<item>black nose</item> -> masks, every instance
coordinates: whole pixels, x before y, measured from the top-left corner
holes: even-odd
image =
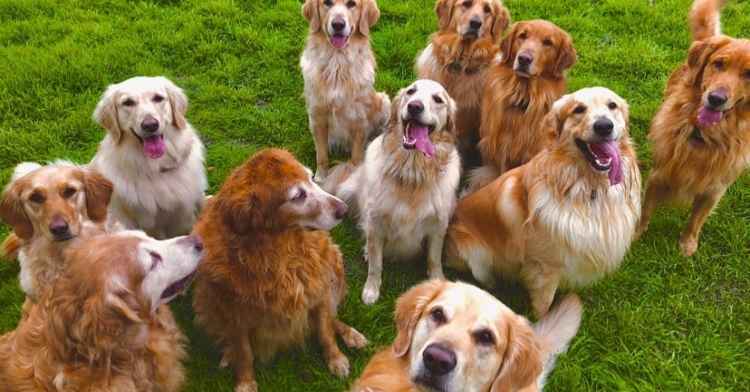
[[[475,16],[471,18],[469,24],[472,29],[478,29],[482,27],[483,22],[480,18]]]
[[[454,352],[436,343],[432,343],[423,351],[423,361],[426,368],[436,375],[443,375],[448,373],[456,367],[456,357]]]
[[[520,65],[527,66],[533,62],[533,57],[530,53],[526,52],[518,53],[517,60]]]
[[[334,204],[335,211],[335,215],[336,219],[340,220],[343,219],[346,214],[348,210],[348,208],[347,204],[340,201],[335,201],[335,206]]]
[[[410,114],[418,114],[423,112],[424,110],[424,106],[422,102],[420,101],[412,101],[407,104],[407,109]]]
[[[50,223],[48,227],[50,232],[54,235],[58,235],[58,236],[67,234],[69,230],[68,222],[64,219],[60,218],[54,218]]]
[[[593,126],[595,133],[601,136],[607,136],[611,134],[613,129],[614,125],[612,121],[606,118],[602,118],[595,121]]]
[[[719,107],[723,105],[727,102],[728,98],[727,93],[723,90],[714,90],[709,93],[707,99],[710,104],[715,107]]]
[[[334,30],[335,31],[339,32],[343,30],[346,26],[344,19],[340,17],[337,17],[332,20],[331,25],[331,26]]]
[[[152,133],[157,131],[159,127],[159,121],[155,118],[152,116],[148,116],[142,121],[141,126],[141,127],[145,132],[149,132]]]

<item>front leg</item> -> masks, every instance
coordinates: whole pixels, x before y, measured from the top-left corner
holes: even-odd
[[[351,135],[351,163],[356,166],[359,166],[363,159],[366,137],[366,128],[367,124],[361,121],[353,122],[350,129]]]
[[[561,278],[561,273],[560,268],[554,266],[539,262],[530,261],[523,265],[521,272],[521,279],[529,294],[535,316],[539,319],[545,316],[548,312],[553,300]]]
[[[376,227],[380,222],[374,223],[370,222],[367,226],[366,248],[368,263],[368,276],[362,292],[362,300],[364,304],[371,305],[377,301],[379,297],[379,293],[382,281],[382,267],[383,249],[385,242],[385,237]]]
[[[316,109],[309,109],[309,118],[310,128],[313,135],[316,151],[316,170],[314,178],[316,182],[321,183],[325,180],[328,174],[329,166],[328,138],[329,126],[327,115],[320,110]]]
[[[232,361],[235,369],[236,384],[235,385],[235,392],[257,392],[258,388],[254,370],[254,355],[251,344],[248,331],[238,331],[227,340],[230,346],[229,350],[225,352],[225,356],[222,358],[222,362],[227,362]]]
[[[445,280],[442,268],[442,253],[445,235],[445,229],[443,229],[431,234],[428,238],[427,261],[427,274],[428,278],[433,279]]]
[[[323,352],[324,360],[329,370],[336,376],[340,378],[344,378],[348,377],[350,367],[348,358],[341,352],[337,345],[334,332],[335,315],[330,300],[324,300],[322,304],[315,308],[312,312],[312,318],[315,328],[317,338]]]
[[[715,193],[699,195],[695,197],[691,214],[688,221],[681,234],[680,239],[680,246],[683,252],[683,257],[690,257],[695,253],[698,247],[698,239],[701,229],[709,215],[718,203],[720,199],[724,194],[724,190]]]

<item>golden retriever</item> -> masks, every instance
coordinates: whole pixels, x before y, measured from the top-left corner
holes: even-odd
[[[532,326],[528,320],[514,312],[488,293],[468,284],[443,281],[430,281],[413,287],[397,301],[395,316],[397,335],[392,345],[378,353],[369,363],[352,390],[356,392],[412,392],[429,391],[452,392],[493,392],[538,391],[543,388],[548,374],[554,368],[557,355],[565,351],[578,330],[582,314],[582,304],[575,295],[567,295],[559,305],[536,325]]]
[[[628,134],[628,104],[607,88],[595,87],[579,90],[556,101],[541,125],[540,134],[546,138],[548,146],[528,163],[505,173],[488,185],[460,200],[446,234],[444,254],[446,264],[459,270],[470,270],[475,278],[487,287],[495,286],[495,273],[501,273],[520,279],[528,291],[535,314],[539,318],[546,314],[558,287],[585,285],[616,269],[626,254],[634,237],[636,224],[640,214],[640,191],[641,181],[634,148]]]
[[[186,356],[182,345],[183,337],[166,303],[186,289],[195,273],[201,254],[201,240],[196,235],[158,242],[139,231],[122,231],[115,234],[97,236],[70,249],[65,268],[42,299],[19,324],[17,329],[0,337],[0,391],[179,391],[185,382],[181,362]]]
[[[499,0],[438,0],[435,6],[440,30],[431,36],[429,44],[416,59],[415,68],[417,76],[421,79],[431,79],[440,83],[457,103],[456,128],[461,153],[465,160],[471,158],[479,138],[478,134],[480,126],[482,93],[486,84],[487,72],[493,61],[499,61],[499,43],[503,32],[510,23],[510,16]]]
[[[539,128],[539,124],[554,102],[566,92],[567,86],[565,72],[578,62],[570,35],[552,23],[544,20],[532,20],[523,22],[516,22],[501,42],[502,61],[492,66],[487,73],[482,101],[479,150],[482,158],[482,167],[472,170],[468,190],[476,190],[494,180],[498,175],[527,162],[545,147],[545,139]]]
[[[370,27],[379,20],[380,13],[374,0],[307,0],[302,7],[302,14],[309,22],[310,28],[305,49],[301,57],[300,66],[304,81],[304,96],[306,101],[311,133],[313,134],[317,158],[315,180],[320,183],[330,192],[351,173],[351,165],[338,165],[345,173],[331,173],[331,180],[326,182],[329,172],[329,148],[340,147],[351,152],[351,163],[356,166],[361,163],[366,142],[384,123],[390,110],[390,101],[387,95],[374,90],[376,64],[369,37]]]
[[[696,0],[688,17],[694,41],[690,48],[686,60],[670,77],[665,92],[665,100],[652,122],[648,136],[653,154],[653,166],[647,181],[641,220],[637,231],[639,235],[647,229],[655,207],[662,202],[675,201],[692,205],[692,212],[680,236],[679,243],[685,258],[692,255],[697,251],[700,231],[704,223],[727,189],[746,169],[750,160],[750,40],[737,39],[722,35],[719,31],[721,0]]]
[[[256,358],[268,358],[281,348],[303,342],[314,330],[323,352],[323,358],[329,370],[338,377],[348,377],[349,360],[337,347],[335,332],[348,347],[359,349],[368,343],[360,333],[337,318],[337,309],[347,292],[342,255],[327,231],[336,226],[347,212],[346,204],[323,191],[313,180],[311,171],[303,166],[288,152],[276,149],[268,149],[257,153],[228,177],[219,193],[210,199],[194,231],[205,239],[205,254],[200,266],[192,302],[199,323],[227,347],[220,365],[233,364],[236,374],[236,391],[256,391],[258,387],[255,378],[254,366]]]
[[[96,171],[62,162],[44,166],[28,162],[17,165],[11,181],[5,189],[0,204],[0,218],[14,229],[3,245],[4,253],[12,258],[18,258],[21,267],[20,280],[21,288],[32,302],[37,302],[45,292],[52,287],[53,280],[63,268],[67,250],[73,245],[98,235],[122,230],[120,224],[107,215],[107,207],[113,191],[113,184]]]
[[[379,296],[384,255],[394,258],[413,258],[427,249],[428,273],[429,278],[443,279],[441,260],[443,240],[450,216],[456,204],[456,192],[460,178],[461,164],[456,147],[455,130],[455,118],[456,104],[441,85],[435,81],[422,79],[399,91],[395,99],[385,133],[374,140],[367,149],[365,161],[350,178],[339,187],[337,195],[347,201],[356,200],[360,213],[360,224],[366,237],[365,254],[369,264],[368,275],[362,294],[364,304],[373,304]]]
[[[109,86],[101,98],[93,115],[93,119],[109,131],[89,165],[114,183],[115,189],[110,206],[110,212],[128,228],[145,230],[150,236],[163,239],[189,233],[204,202],[207,183],[204,167],[204,147],[196,132],[184,117],[188,103],[187,98],[182,90],[165,77],[134,77],[123,82]]]

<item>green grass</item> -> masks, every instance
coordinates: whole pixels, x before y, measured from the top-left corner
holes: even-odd
[[[231,170],[261,148],[284,146],[311,168],[316,156],[302,96],[303,82],[297,65],[308,26],[300,14],[301,0],[165,0],[143,1],[107,0],[0,0],[0,181],[7,184],[12,168],[21,161],[46,161],[61,157],[87,163],[105,132],[89,118],[105,86],[136,75],[167,75],[186,90],[191,103],[187,116],[206,142],[211,194],[216,191]],[[750,383],[750,290],[748,285],[750,228],[750,177],[744,175],[729,190],[703,229],[699,251],[692,259],[682,259],[676,242],[688,212],[686,208],[668,207],[657,210],[649,231],[635,243],[618,272],[579,292],[585,306],[583,324],[568,353],[562,356],[549,382],[547,391],[708,391],[748,390]],[[571,33],[580,61],[569,73],[570,91],[593,85],[608,86],[631,104],[631,132],[646,170],[651,164],[646,138],[648,124],[660,104],[667,76],[684,58],[691,41],[685,19],[691,0],[622,0],[506,0],[513,21],[544,17]],[[344,382],[328,374],[315,344],[279,354],[275,359],[257,366],[262,391],[327,391],[347,389],[377,349],[394,339],[392,315],[395,298],[424,277],[425,263],[387,266],[381,300],[373,307],[364,307],[358,299],[366,276],[361,235],[350,220],[332,231],[346,256],[350,294],[339,315],[369,338],[372,346],[359,352],[345,351],[352,363],[352,377]],[[380,0],[381,19],[371,32],[379,68],[376,87],[391,95],[414,79],[413,60],[437,25],[432,0]],[[188,391],[232,390],[233,372],[216,368],[221,355],[212,341],[194,325],[189,297],[181,297],[171,304],[189,340]],[[12,330],[18,322],[23,297],[18,284],[18,264],[1,260],[0,265],[0,333]],[[723,30],[734,37],[750,32],[750,2],[728,4],[723,13]],[[510,282],[493,293],[519,313],[530,314],[528,299],[520,286]],[[448,272],[450,279],[470,279]]]

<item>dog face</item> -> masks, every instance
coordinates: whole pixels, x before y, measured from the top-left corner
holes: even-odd
[[[577,56],[573,46],[572,39],[568,33],[548,21],[540,20],[534,20],[525,22],[518,22],[514,24],[509,32],[501,41],[500,48],[503,56],[502,63],[513,62],[513,68],[519,75],[527,77],[534,77],[538,75],[552,75],[557,78],[563,77],[566,70],[572,67],[577,61]]]
[[[438,0],[435,7],[441,30],[453,31],[467,38],[481,38],[488,34],[494,38],[499,38],[510,23],[510,15],[506,8],[502,6],[501,2],[497,0]]]
[[[202,242],[199,236],[187,236],[161,241],[155,240],[138,231],[124,231],[116,234],[97,236],[71,248],[66,261],[66,267],[56,280],[49,301],[50,317],[54,321],[45,325],[52,342],[50,348],[65,358],[72,347],[78,347],[79,353],[93,356],[102,351],[142,347],[148,338],[149,320],[153,318],[159,305],[164,304],[186,289],[194,276],[202,253]]]
[[[408,150],[416,149],[430,159],[434,154],[434,148],[433,143],[447,135],[451,138],[455,139],[455,126],[454,122],[456,105],[442,86],[433,80],[422,79],[416,81],[406,88],[401,89],[393,101],[388,130],[397,129],[403,136],[403,147]]]
[[[628,137],[628,106],[626,102],[611,90],[601,87],[594,87],[582,89],[564,96],[555,102],[550,113],[545,117],[543,126],[547,129],[548,143],[551,150],[556,145],[572,152],[572,156],[577,157],[583,156],[594,171],[608,173],[611,185],[616,185],[622,181],[622,162],[620,154],[620,142]]]
[[[109,202],[113,191],[113,184],[99,173],[85,168],[61,164],[42,166],[36,164],[24,163],[17,166],[13,181],[5,189],[0,207],[0,218],[12,227],[17,236],[25,240],[36,238],[45,238],[51,242],[67,241],[77,236],[85,224],[90,221],[100,222],[105,219]]]
[[[409,374],[412,381],[424,390],[445,392],[460,391],[502,391],[517,390],[532,384],[543,368],[531,327],[528,321],[515,313],[489,294],[471,285],[434,280],[415,286],[397,301],[396,312],[397,336],[393,345],[394,354],[398,357],[407,356],[409,363]]]
[[[211,199],[209,203],[215,203],[219,212],[233,231],[239,234],[260,230],[277,231],[295,227],[311,230],[330,230],[342,220],[347,211],[347,205],[337,198],[325,192],[312,178],[312,172],[301,164],[287,151],[275,149],[267,149],[258,153],[237,169],[229,176],[219,193]]]
[[[310,31],[314,33],[322,29],[325,33],[331,45],[338,49],[345,47],[353,34],[358,31],[366,37],[369,33],[369,28],[379,20],[380,13],[374,0],[307,0],[302,8],[302,14],[310,23]]]
[[[720,121],[724,113],[736,107],[742,107],[747,104],[750,99],[750,41],[734,39],[726,36],[716,36],[705,40],[695,42],[690,49],[687,62],[687,77],[690,84],[700,87],[702,95],[698,118],[700,124],[707,127],[713,126]]]
[[[96,108],[93,116],[94,120],[105,128],[109,130],[116,143],[125,142],[138,143],[149,158],[156,159],[161,158],[166,150],[164,138],[170,128],[185,129],[186,121],[184,117],[188,104],[187,98],[183,91],[168,79],[163,77],[134,77],[118,84],[110,85],[103,95]]]

